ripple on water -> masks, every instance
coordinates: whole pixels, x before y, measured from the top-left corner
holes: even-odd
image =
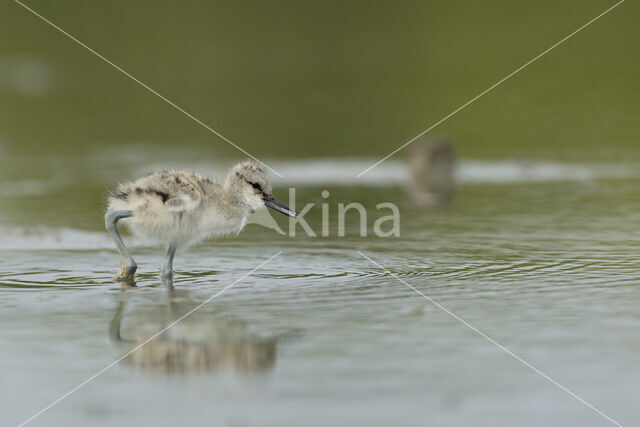
[[[35,226],[31,227],[1,227],[0,232],[3,237],[0,241],[0,251],[23,250],[23,251],[44,250],[81,250],[112,249],[114,246],[113,242],[105,232],[80,230],[69,228],[53,228],[41,226]],[[142,246],[142,243],[136,239],[127,238],[128,245],[134,247]]]

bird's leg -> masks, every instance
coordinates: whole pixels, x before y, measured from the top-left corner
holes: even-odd
[[[161,275],[162,281],[169,285],[172,285],[173,273],[173,262],[176,249],[175,244],[168,247]]]
[[[135,283],[134,278],[137,266],[129,251],[126,247],[118,231],[117,222],[121,219],[131,217],[132,215],[131,211],[125,210],[118,210],[114,211],[108,211],[105,215],[105,227],[114,240],[121,256],[121,269],[118,274],[114,277],[114,280],[122,283],[131,284]]]

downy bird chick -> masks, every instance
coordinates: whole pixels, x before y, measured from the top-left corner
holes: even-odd
[[[255,210],[266,206],[291,217],[296,217],[297,212],[289,208],[273,196],[270,180],[264,168],[256,162],[244,161],[233,167],[222,184],[215,181],[204,175],[183,171],[170,171],[156,172],[131,182],[123,183],[109,193],[105,221],[106,229],[113,238],[121,256],[121,270],[113,279],[120,282],[133,283],[137,265],[122,240],[117,227],[118,221],[122,220],[136,236],[162,244],[167,251],[162,273],[163,280],[171,280],[173,275],[173,261],[176,250],[188,247],[206,239],[237,233],[244,227],[248,215]]]

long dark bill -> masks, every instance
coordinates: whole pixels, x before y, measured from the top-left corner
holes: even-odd
[[[265,205],[266,206],[285,215],[296,218],[298,213],[297,211],[291,209],[277,199],[272,195],[265,195],[263,198]]]

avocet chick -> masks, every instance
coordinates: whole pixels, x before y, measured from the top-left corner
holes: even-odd
[[[244,226],[248,215],[256,209],[266,206],[291,217],[296,217],[297,212],[289,208],[273,196],[271,184],[264,168],[255,162],[245,161],[233,167],[222,184],[200,174],[182,171],[156,172],[119,186],[108,195],[108,209],[105,215],[106,228],[114,240],[121,256],[121,270],[113,279],[120,282],[133,283],[137,265],[122,240],[117,227],[118,221],[123,220],[135,235],[163,245],[167,251],[162,273],[162,280],[171,280],[173,275],[173,261],[176,250],[188,247],[211,237],[217,237],[239,232]]]

